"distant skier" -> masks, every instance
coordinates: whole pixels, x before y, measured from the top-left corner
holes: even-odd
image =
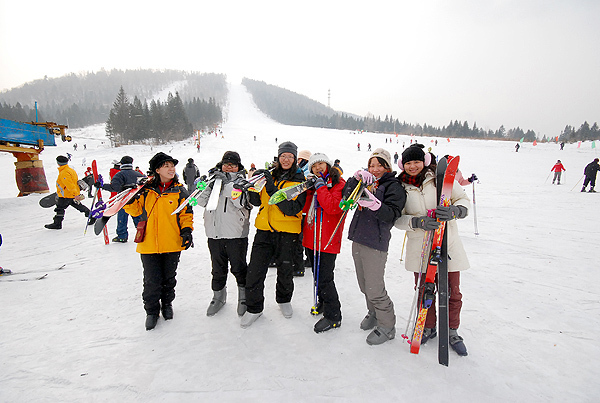
[[[520,147],[520,145],[518,142],[515,147],[515,151],[518,152]]]
[[[560,150],[562,151],[564,148],[565,144],[566,143],[562,142],[560,144]]]
[[[360,143],[358,143],[357,146],[357,151],[360,151]]]
[[[366,151],[371,151],[371,145],[372,144],[368,143],[368,150]]]
[[[395,152],[394,157],[394,165],[396,165],[398,161],[399,156],[397,152]]]
[[[194,164],[194,160],[191,158],[189,158],[188,161],[183,170],[183,178],[188,188],[188,192],[192,192],[194,188],[195,181],[200,175],[198,167]]]
[[[56,159],[58,166],[59,173],[56,181],[57,195],[58,197],[55,210],[55,215],[53,223],[44,226],[48,229],[62,229],[62,221],[63,223],[66,208],[72,206],[77,210],[85,214],[86,218],[89,216],[90,210],[84,205],[78,202],[86,197],[80,194],[81,190],[77,182],[78,178],[75,170],[68,166],[68,158],[60,154]],[[89,226],[96,221],[93,218],[89,220]]]
[[[587,165],[584,170],[585,179],[581,192],[585,192],[585,190],[588,184],[592,185],[591,186],[589,192],[592,193],[596,191],[594,189],[595,185],[596,177],[597,173],[600,169],[600,165],[598,164],[599,160],[597,157],[592,162]]]
[[[562,172],[566,170],[560,160],[558,160],[551,170],[551,172],[554,172],[554,175],[552,183],[553,185],[557,180],[557,184],[560,185],[560,180]]]

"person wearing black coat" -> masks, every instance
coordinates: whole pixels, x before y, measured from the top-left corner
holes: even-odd
[[[592,162],[587,165],[584,170],[585,178],[581,192],[585,192],[588,184],[592,185],[591,186],[589,192],[592,193],[596,191],[594,189],[595,185],[597,172],[600,170],[599,159],[595,158]]]
[[[348,195],[357,185],[360,179],[367,187],[362,197],[358,200],[359,207],[355,212],[348,231],[348,237],[352,242],[352,254],[354,261],[358,283],[361,291],[365,296],[368,313],[359,326],[364,330],[372,330],[365,341],[371,345],[382,344],[395,337],[395,324],[396,320],[393,304],[385,288],[385,269],[392,228],[396,219],[400,217],[406,200],[406,193],[391,168],[391,157],[388,151],[378,148],[371,155],[368,162],[368,170],[359,170],[348,180],[343,195]]]

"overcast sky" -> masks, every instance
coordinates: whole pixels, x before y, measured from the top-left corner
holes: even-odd
[[[116,68],[167,68],[227,74],[231,82],[237,83],[244,77],[260,80],[300,93],[325,104],[331,89],[331,108],[361,115],[390,115],[408,122],[442,126],[453,120],[476,122],[479,127],[495,130],[501,125],[533,130],[540,135],[556,136],[568,124],[578,127],[584,122],[600,122],[600,0],[516,0],[312,1],[231,1],[223,0],[155,1],[105,0],[93,3],[80,1],[0,0],[0,90],[6,90],[39,78]]]

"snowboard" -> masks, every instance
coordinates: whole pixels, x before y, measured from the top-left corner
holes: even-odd
[[[58,200],[58,196],[56,192],[46,195],[46,196],[39,200],[39,205],[44,208],[49,208],[55,206]],[[93,184],[92,180],[94,179],[90,176],[86,176],[85,178],[77,181],[81,191],[85,191]],[[75,201],[78,203],[80,201]]]

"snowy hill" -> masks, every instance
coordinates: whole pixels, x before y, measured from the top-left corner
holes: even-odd
[[[404,232],[394,229],[386,276],[387,289],[396,307],[398,338],[381,346],[368,346],[359,324],[367,311],[355,277],[349,242],[346,238],[336,264],[336,281],[342,305],[342,328],[322,334],[313,333],[311,275],[295,279],[294,317],[288,320],[282,316],[274,300],[275,272],[270,270],[265,284],[265,314],[250,328],[241,330],[235,308],[237,293],[233,276],[228,277],[229,302],[214,318],[205,315],[210,298],[210,262],[200,207],[195,208],[194,248],[183,252],[178,271],[174,321],[161,321],[153,332],[144,330],[141,263],[133,242],[107,245],[90,231],[84,236],[84,216],[69,208],[61,231],[46,230],[43,225],[52,221],[53,211],[37,206],[42,194],[19,198],[14,179],[14,156],[0,152],[0,166],[6,174],[0,188],[0,229],[4,242],[0,249],[0,265],[18,274],[0,278],[0,304],[5,307],[0,320],[0,402],[51,401],[382,401],[386,402],[413,401],[597,401],[598,383],[600,293],[594,285],[600,281],[595,253],[600,239],[598,195],[571,190],[582,175],[583,167],[599,154],[588,145],[567,145],[562,152],[556,144],[525,145],[515,154],[514,143],[476,140],[440,139],[435,147],[429,138],[418,138],[438,155],[461,155],[461,171],[478,175],[476,204],[480,236],[474,236],[473,214],[459,222],[460,231],[472,268],[462,274],[463,310],[460,332],[470,354],[461,358],[452,352],[449,368],[437,364],[437,340],[422,347],[420,355],[410,355],[408,344],[401,339],[413,295],[413,278],[400,261]],[[231,86],[228,119],[223,128],[223,137],[205,137],[199,153],[189,141],[158,147],[136,145],[110,149],[103,125],[68,131],[74,141],[45,149],[42,156],[51,189],[56,178],[56,155],[73,153],[72,165],[81,175],[94,158],[106,177],[112,161],[129,154],[144,171],[152,154],[163,151],[179,159],[179,173],[190,156],[204,174],[228,150],[238,150],[245,166],[263,164],[277,154],[277,141],[293,140],[300,149],[326,153],[332,159],[339,158],[346,177],[368,162],[367,144],[401,154],[403,142],[408,145],[411,138],[279,125],[260,113],[242,86]],[[553,186],[546,178],[558,158],[567,168],[565,185]],[[108,230],[113,237],[116,223],[110,222]]]

